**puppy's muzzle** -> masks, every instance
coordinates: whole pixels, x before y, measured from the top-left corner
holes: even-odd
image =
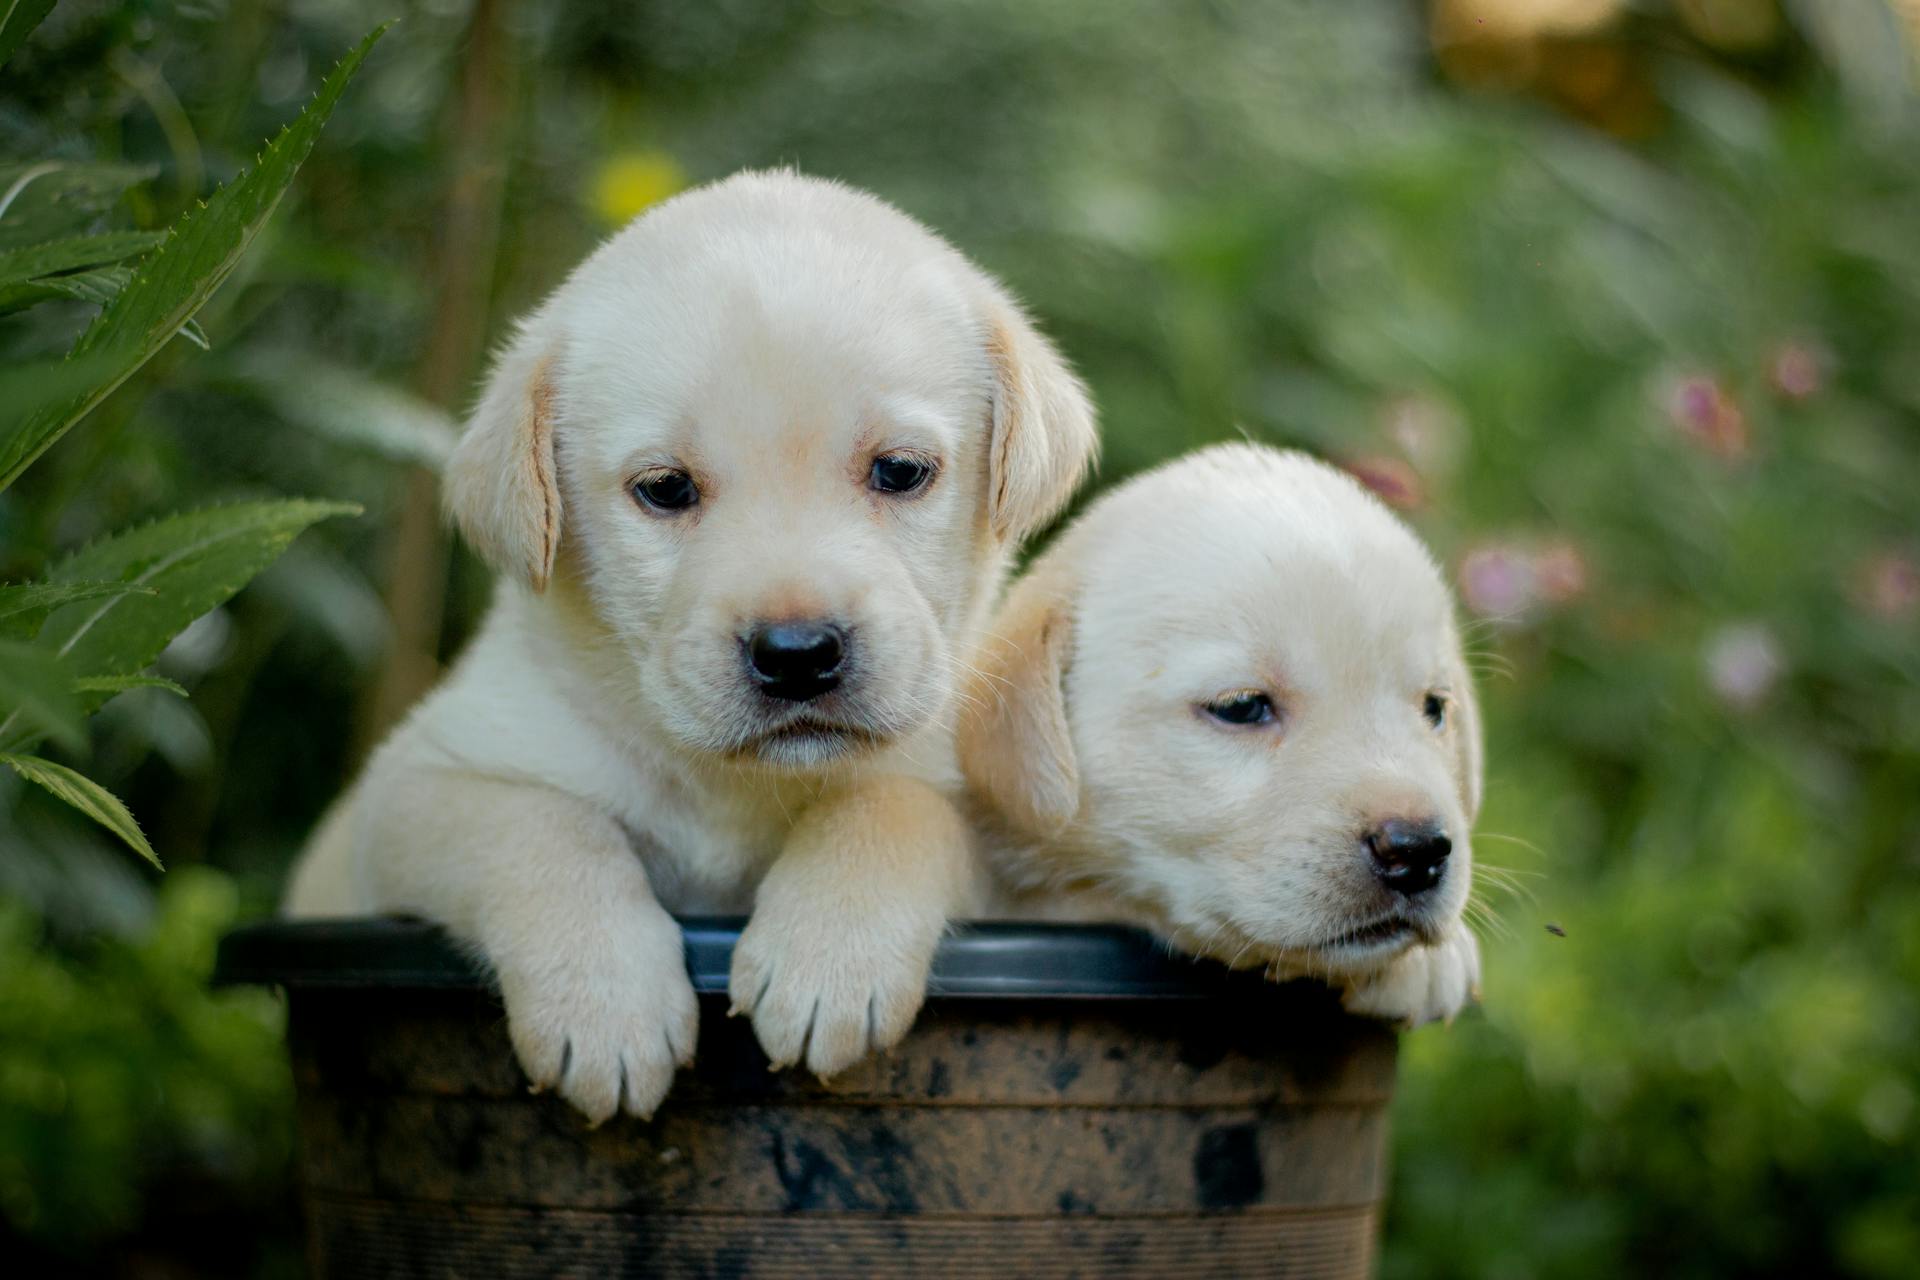
[[[841,683],[849,649],[848,636],[843,628],[820,619],[759,624],[745,636],[744,647],[748,678],[763,694],[783,702],[804,703],[836,689]]]
[[[1452,846],[1451,841],[1439,823],[1432,820],[1415,821],[1395,818],[1384,821],[1363,837],[1375,876],[1385,887],[1402,896],[1412,898],[1431,890],[1441,882]]]

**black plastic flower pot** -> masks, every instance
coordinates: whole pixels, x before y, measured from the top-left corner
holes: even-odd
[[[554,1096],[530,1094],[509,1047],[501,1006],[479,970],[433,927],[404,921],[268,923],[235,931],[221,946],[219,980],[283,987],[298,1096],[303,1194],[315,1277],[684,1276],[1364,1276],[1371,1271],[1383,1190],[1396,1039],[1385,1027],[1345,1015],[1330,992],[1308,983],[1278,985],[1170,956],[1134,931],[1096,926],[969,925],[941,945],[930,998],[913,1032],[895,1051],[825,1083],[793,1070],[771,1074],[747,1024],[726,1017],[725,978],[739,921],[686,921],[688,965],[703,1004],[698,1058],[650,1123],[621,1119],[594,1130]]]

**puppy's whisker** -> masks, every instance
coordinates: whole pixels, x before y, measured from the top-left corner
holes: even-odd
[[[1489,902],[1476,896],[1471,896],[1463,906],[1462,915],[1472,923],[1478,925],[1483,932],[1510,941],[1515,937],[1512,927]]]
[[[1523,837],[1506,833],[1483,831],[1475,831],[1472,836],[1476,841],[1486,839],[1500,841],[1516,845],[1544,858],[1548,856],[1540,845]]]
[[[1528,880],[1544,880],[1548,878],[1545,872],[1526,868],[1515,868],[1493,863],[1477,862],[1474,869],[1476,874],[1484,873],[1493,880],[1518,885]]]
[[[962,689],[955,689],[953,696],[953,702],[961,707],[976,712],[985,711],[986,705],[983,699]]]
[[[1531,889],[1517,881],[1510,880],[1498,875],[1489,875],[1483,883],[1487,889],[1500,891],[1506,897],[1538,906],[1538,899]],[[1476,884],[1476,893],[1482,887]]]
[[[1478,904],[1470,904],[1461,909],[1461,918],[1480,935],[1489,936],[1497,936],[1503,940],[1512,940],[1513,932],[1507,923]]]

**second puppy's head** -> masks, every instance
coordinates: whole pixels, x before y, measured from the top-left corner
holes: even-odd
[[[1011,873],[1031,886],[1080,886],[1120,899],[1184,948],[1229,960],[1342,977],[1375,971],[1413,944],[1434,940],[1464,909],[1472,870],[1469,830],[1480,799],[1480,729],[1448,592],[1430,555],[1407,528],[1347,475],[1300,455],[1234,444],[1205,450],[1135,479],[1095,503],[1016,586],[993,624],[961,730],[961,756],[971,791],[1012,838]]]
[[[1085,471],[1094,445],[1091,413],[1077,379],[999,287],[921,225],[869,195],[790,173],[745,174],[667,201],[606,243],[524,325],[498,363],[448,471],[448,504],[471,541],[510,574],[591,614],[598,687],[690,753],[782,768],[813,769],[926,725],[950,701],[956,663],[1011,546],[1058,510]]]

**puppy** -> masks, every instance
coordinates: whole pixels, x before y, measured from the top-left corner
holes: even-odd
[[[1317,975],[1343,988],[1351,1009],[1411,1023],[1453,1015],[1478,987],[1478,947],[1461,918],[1471,879],[1470,826],[1481,798],[1481,728],[1448,592],[1433,560],[1411,532],[1349,476],[1306,457],[1245,444],[1209,448],[1132,480],[1094,504],[1019,581],[995,619],[959,730],[961,759],[1004,914],[1133,921],[1188,951],[1286,976]]]
[[[666,202],[605,243],[528,319],[498,359],[446,474],[446,502],[465,535],[503,572],[491,612],[458,667],[378,752],[303,855],[286,906],[293,915],[407,911],[442,923],[496,971],[517,1056],[536,1087],[551,1086],[591,1119],[652,1113],[695,1045],[696,1009],[672,912],[752,912],[730,975],[735,1011],[748,1014],[771,1060],[828,1074],[900,1038],[920,1005],[933,947],[969,883],[968,833],[942,789],[958,786],[950,739],[958,657],[974,644],[1013,546],[1063,505],[1091,462],[1095,427],[1080,383],[1003,290],[928,230],[873,197],[791,173],[742,174]]]

